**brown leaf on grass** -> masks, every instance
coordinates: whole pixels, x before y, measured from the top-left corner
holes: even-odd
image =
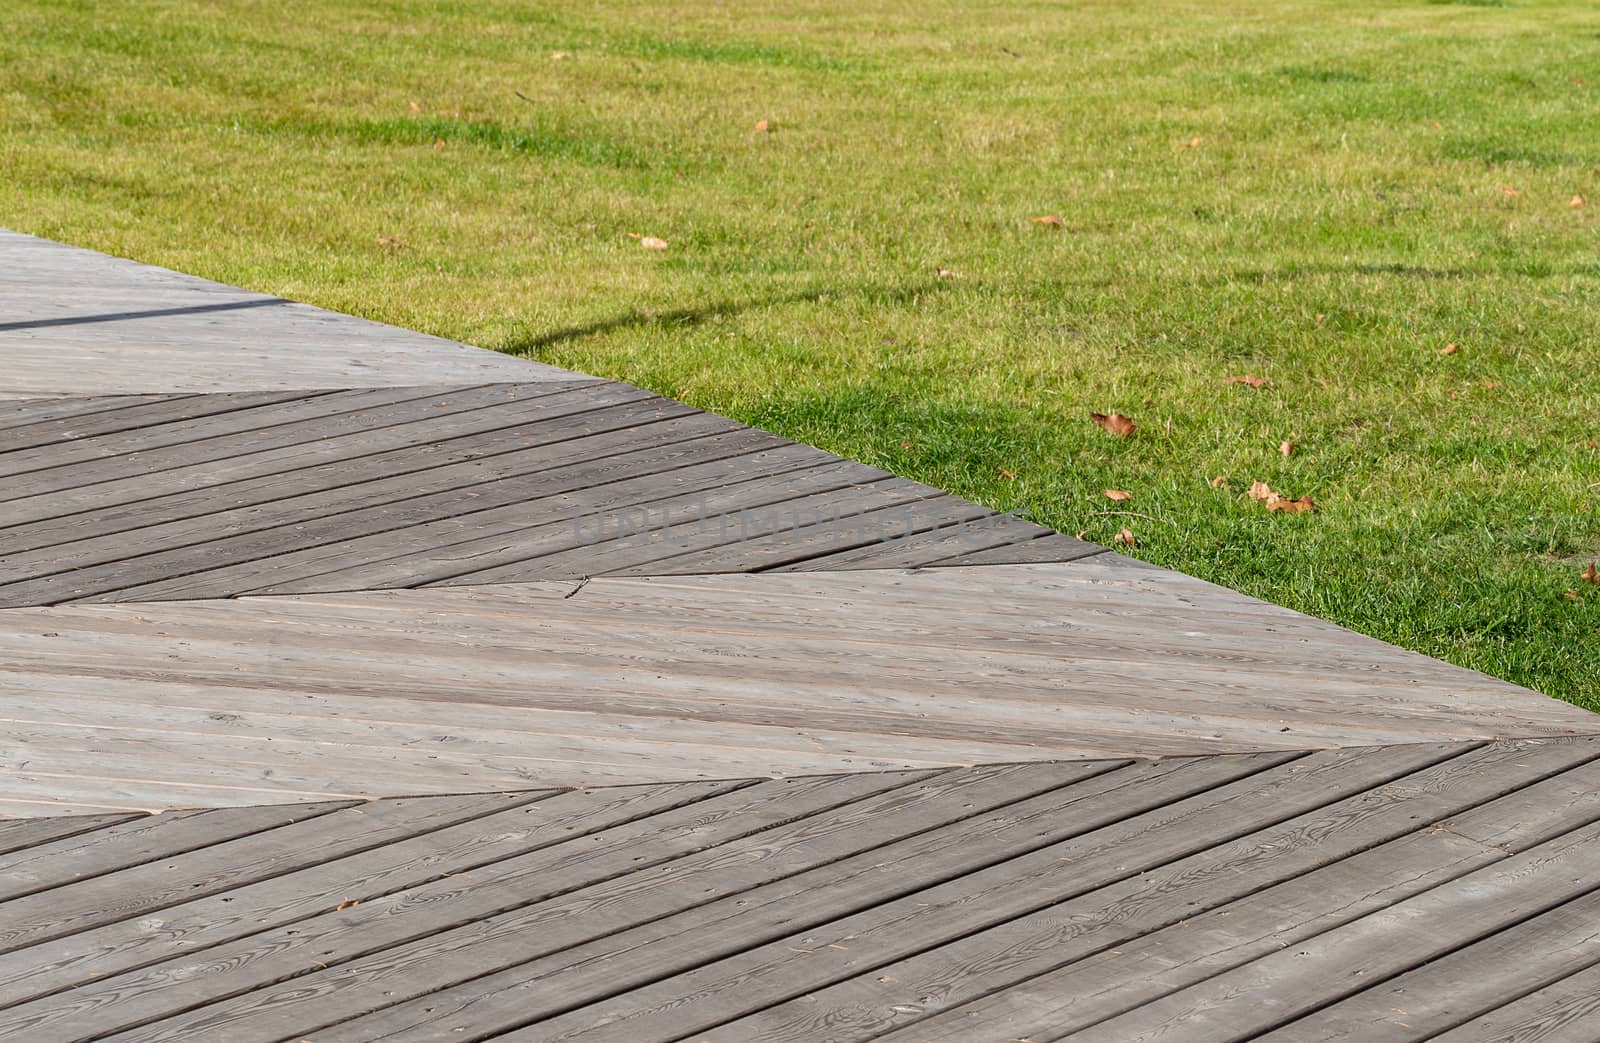
[[[1294,442],[1287,440],[1283,440],[1279,446],[1279,453],[1285,457],[1291,456],[1294,452],[1296,447]]]
[[[1226,477],[1218,475],[1210,480],[1210,486],[1214,489],[1226,489],[1228,484]]]
[[[1448,356],[1456,354],[1459,349],[1457,344],[1453,342],[1447,344],[1442,348],[1440,350],[1440,354]]]
[[[1564,592],[1564,596],[1566,599],[1575,601],[1578,600],[1578,594],[1576,590],[1570,589]]]
[[[637,241],[641,247],[653,250],[664,250],[668,248],[668,241],[652,236],[640,235],[642,234],[630,232],[626,234]]]
[[[1091,412],[1090,416],[1094,423],[1108,432],[1118,437],[1127,437],[1133,433],[1137,425],[1128,417],[1119,413],[1105,414]]]
[[[409,103],[410,111],[415,114],[420,114],[422,110],[420,103],[412,99]]]
[[[1117,489],[1104,489],[1104,495],[1109,499],[1116,502],[1124,502],[1132,499],[1132,494],[1128,491]]]
[[[1437,121],[1430,121],[1429,125],[1431,129],[1436,129],[1434,130],[1442,129],[1442,124]]]
[[[936,274],[938,278],[952,278],[957,274],[952,270],[942,267],[938,267],[936,270]]]
[[[1580,194],[1574,194],[1569,202],[1569,206],[1575,209],[1582,208],[1585,204],[1585,198]]]
[[[432,147],[436,150],[443,150],[446,146],[446,142],[442,139],[436,139]]]
[[[1194,136],[1186,142],[1181,142],[1175,147],[1179,150],[1197,149],[1200,145],[1202,140],[1200,136]]]
[[[550,53],[550,60],[558,61],[568,59],[570,56],[570,52],[560,51]]]
[[[1316,503],[1308,496],[1302,496],[1293,500],[1275,495],[1264,502],[1268,512],[1281,512],[1296,513],[1317,510]]]
[[[769,121],[766,119],[760,119],[754,124],[753,133],[763,134],[769,132]]]
[[[1081,541],[1081,540],[1085,540],[1088,534],[1088,529],[1080,530],[1076,533],[1076,538]]]
[[[1000,476],[1006,479],[1016,479],[1016,473],[1008,469],[1001,469],[999,472]]]
[[[378,235],[375,240],[379,245],[392,248],[403,248],[405,244],[399,237],[387,235]]]
[[[1259,501],[1264,501],[1279,496],[1270,487],[1267,483],[1260,481],[1254,481],[1247,493],[1251,499]]]
[[[1600,585],[1600,572],[1594,562],[1592,562],[1579,574],[1579,578],[1592,584],[1596,585]]]
[[[1477,386],[1486,390],[1492,390],[1501,386],[1499,382],[1495,381],[1481,381]]]
[[[1031,218],[1030,220],[1034,223],[1057,229],[1064,228],[1064,221],[1058,216],[1051,214]]]
[[[1518,190],[1511,186],[1503,186],[1502,191],[1505,196],[1509,198],[1513,198],[1519,196],[1520,194]]]
[[[1257,390],[1269,383],[1267,378],[1249,374],[1242,375],[1230,375],[1225,378],[1225,383],[1232,384],[1243,384]]]
[[[1126,528],[1122,528],[1112,541],[1116,544],[1131,548],[1136,545],[1136,540],[1132,531]]]

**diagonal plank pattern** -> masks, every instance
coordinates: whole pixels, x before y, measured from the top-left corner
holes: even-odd
[[[668,574],[813,568],[840,569],[957,564],[977,552],[1008,560],[1071,560],[1104,550],[913,482],[610,382],[546,382],[465,387],[399,387],[296,394],[264,392],[182,396],[125,404],[106,398],[97,412],[13,418],[0,434],[0,608],[74,601],[143,601],[572,578],[622,571]]]
[[[1589,730],[1586,712],[1186,577],[1103,555],[1063,564],[678,577],[602,577],[593,580],[199,601],[20,608],[0,612],[0,719],[27,753],[10,780],[11,802],[52,801],[83,811],[264,802],[546,784],[579,785],[1087,757],[1285,749],[1564,734]]]
[[[1600,732],[1587,712],[1068,537],[923,485],[626,386],[0,230],[0,937],[0,1037],[51,1040],[584,1041],[1391,1040],[1592,1040],[1600,962]]]
[[[110,822],[73,821],[73,833],[0,863],[0,1035],[58,1040],[403,1041],[795,1040],[1156,1039],[1307,1039],[1418,1040],[1475,1023],[1524,1024],[1572,992],[1571,980],[1600,966],[1594,875],[1579,870],[1600,826],[1600,738],[1392,746],[1151,760],[1114,760],[438,797],[213,811]],[[1529,956],[1512,974],[1475,975],[1501,946]],[[1438,1003],[1442,984],[1472,981]],[[72,872],[60,857],[83,851]]]

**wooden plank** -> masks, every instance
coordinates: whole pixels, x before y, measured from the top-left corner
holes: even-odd
[[[412,399],[426,393],[425,389],[372,388],[314,393],[262,393],[260,403],[184,418],[205,406],[190,405],[191,399],[180,399],[164,405],[172,421],[68,442],[25,448],[0,455],[0,477],[5,477],[11,496],[24,495],[19,477],[39,471],[52,472],[76,464],[130,456],[170,447],[247,436],[254,445],[273,436],[264,432],[301,421],[316,420],[361,410],[365,405]],[[201,396],[199,402],[217,401],[210,396]],[[154,412],[159,407],[144,407]]]
[[[283,537],[269,533],[199,548],[196,552],[221,559],[220,567],[90,597],[90,601],[185,598],[223,591],[256,594],[371,586],[411,586],[470,568],[486,538],[498,545],[509,535],[513,546],[534,554],[542,541],[582,538],[579,520],[593,510],[619,511],[672,496],[710,496],[720,487],[752,475],[816,472],[814,481],[841,486],[854,465],[830,463],[817,450],[795,445],[772,446],[770,438],[758,432],[737,431],[681,441],[674,437],[630,451],[542,471],[527,483],[507,482],[490,487],[469,500],[447,496],[424,497],[390,507],[354,512],[296,527],[291,545],[302,549],[283,552]]]
[[[425,415],[418,416],[419,402],[410,401],[375,407],[277,429],[271,445],[263,446],[259,438],[226,436],[198,444],[181,444],[157,450],[143,461],[143,474],[127,475],[127,462],[117,458],[66,466],[14,482],[6,509],[6,522],[17,526],[242,480],[398,450],[448,453],[466,436],[509,436],[521,424],[548,414],[553,401],[586,394],[597,384],[493,385],[428,401]]]
[[[1088,777],[1055,774],[1060,787],[796,872],[763,876],[757,864],[732,852],[693,875],[675,873],[673,879],[635,884],[614,897],[609,889],[508,915],[493,923],[435,940],[434,958],[471,961],[457,972],[413,960],[407,977],[433,968],[435,989],[403,1004],[381,1004],[373,1016],[317,1030],[331,1041],[357,1038],[376,1029],[405,1038],[436,1038],[440,1030],[454,1034],[464,1018],[477,1030],[492,1031],[568,1009],[587,998],[580,990],[559,1001],[544,986],[546,972],[614,965],[618,976],[608,985],[590,978],[587,988],[618,992],[642,971],[641,959],[662,959],[657,942],[665,935],[679,939],[686,922],[698,940],[688,952],[710,954],[731,943],[736,949],[787,934],[807,922],[885,900],[1026,854],[1212,786],[1260,771],[1285,760],[1279,756],[1135,764]],[[405,969],[394,952],[329,973],[342,990],[365,990],[361,982],[373,975],[397,984],[386,968]],[[770,910],[786,908],[785,901],[804,905],[800,921],[775,920]],[[459,983],[439,991],[443,973]],[[682,950],[668,959],[667,969],[686,955]],[[1055,766],[1040,765],[1033,771],[1048,774]]]
[[[1595,1018],[1600,1017],[1600,966],[1593,966],[1570,975],[1434,1037],[1435,1043],[1593,1043]]]
[[[747,782],[725,782],[615,787],[593,791],[571,791],[530,801],[536,794],[485,794],[480,815],[465,815],[455,822],[416,817],[411,831],[386,843],[170,906],[159,912],[160,930],[152,933],[143,919],[119,921],[0,956],[0,1006],[25,1005],[6,1014],[13,1026],[31,1025],[38,1012],[78,1018],[120,998],[115,981],[94,988],[90,984],[169,959],[189,957],[210,947],[322,915],[346,902],[362,903],[561,845],[739,789]],[[66,989],[78,989],[69,1002],[56,995]]]
[[[160,930],[153,935],[142,920],[124,920],[0,956],[0,1004],[12,1009],[0,1015],[12,1029],[51,1027],[59,1017],[98,1017],[98,1009],[131,998],[114,976],[177,958],[190,961],[209,946],[237,941],[282,925],[293,937],[293,924],[338,911],[336,905],[370,902],[451,876],[470,881],[470,874],[500,862],[604,837],[606,832],[743,788],[747,781],[625,787],[562,793],[530,803],[531,792],[481,796],[482,813],[453,822],[426,816],[412,817],[414,829],[376,846],[159,910]],[[57,993],[73,989],[66,1001]]]
[[[666,422],[696,420],[690,430],[725,430],[733,426],[683,408],[618,392],[608,402],[601,395],[553,396],[546,415],[494,440],[473,439],[473,448],[451,460],[435,449],[382,452],[310,467],[232,481],[200,484],[198,488],[130,503],[113,503],[9,528],[4,534],[9,566],[15,572],[31,557],[41,561],[40,549],[65,548],[56,553],[82,553],[88,545],[83,531],[90,527],[99,543],[126,547],[129,540],[149,541],[181,528],[172,523],[201,518],[189,528],[212,524],[215,532],[238,531],[230,520],[240,518],[244,509],[254,507],[259,515],[287,509],[288,500],[307,510],[370,499],[380,500],[385,489],[408,486],[419,491],[438,491],[515,474],[520,452],[568,443],[588,437]],[[140,533],[112,542],[111,536],[136,529]]]
[[[849,955],[823,961],[845,979],[712,1032],[712,1038],[803,1038],[824,1018],[832,1031],[866,1039],[908,1024],[906,1039],[915,1038],[920,1020],[965,1002],[1027,986],[1030,980],[1101,952],[1120,959],[1132,938],[1191,920],[1201,914],[1418,830],[1420,826],[1510,791],[1538,776],[1600,753],[1600,747],[1556,746],[1542,763],[1531,764],[1525,750],[1500,744],[1477,749],[1453,744],[1433,748],[1450,758],[1232,841],[1219,834],[1194,854],[1145,870],[1142,874],[1068,898],[1042,910],[957,939],[909,958],[883,964],[873,959],[873,939],[851,943]],[[1086,986],[1051,993],[1085,1006],[1097,993]],[[1145,984],[1136,976],[1124,983],[1133,992]]]
[[[9,232],[0,232],[0,302],[10,323],[0,334],[7,365],[0,383],[0,394],[37,396],[399,385],[444,381],[532,381],[575,376],[554,367],[126,261]]]
[[[599,1040],[666,1038],[704,1034],[715,1040],[815,1039],[820,1031],[863,1040],[894,1026],[898,1014],[877,1002],[856,1006],[854,997],[884,989],[874,973],[868,986],[848,980],[855,976],[999,923],[1032,914],[1348,796],[1444,758],[1450,752],[1437,747],[1392,747],[1368,750],[1325,751],[1128,818],[987,869],[823,921],[792,910],[762,910],[782,932],[754,948],[683,925],[655,957],[681,969],[674,978],[544,1022],[510,1038],[556,1040],[582,1033]],[[552,975],[522,992],[540,995],[558,987],[571,995],[594,995],[599,984],[580,974]],[[1062,946],[1095,947],[1096,939],[1079,940],[1087,925],[1062,937]],[[692,937],[696,958],[675,958],[666,954]],[[620,952],[605,964],[634,966]]]
[[[0,556],[0,585],[45,577],[109,562],[127,561],[161,551],[185,548],[215,540],[292,525],[297,529],[307,521],[452,492],[464,503],[474,503],[488,483],[516,480],[537,484],[539,473],[580,460],[619,455],[641,441],[690,438],[700,432],[725,426],[714,422],[660,427],[661,412],[648,403],[641,408],[624,406],[586,413],[575,421],[532,424],[519,433],[528,448],[417,472],[378,476],[365,480],[334,467],[309,476],[302,472],[196,492],[184,504],[162,503],[154,510],[176,517],[163,521],[142,510],[80,514],[61,520],[55,531],[63,536],[76,532],[76,539]]]
[[[33,890],[7,901],[0,945],[7,952],[155,912],[168,906],[226,891],[245,883],[369,849],[411,834],[474,817],[500,805],[500,797],[471,794],[463,796],[402,798],[373,803],[339,802],[222,809],[194,813],[181,821],[212,830],[211,840],[150,859],[116,864],[121,848],[94,851],[99,860],[44,890]]]
[[[124,1032],[126,1040],[217,1038],[244,1041],[271,1016],[276,983],[393,946],[425,940],[443,930],[614,878],[647,871],[687,855],[919,781],[929,772],[824,777],[757,783],[567,843],[495,862],[466,876],[447,878],[399,894],[319,916],[90,985],[98,995],[116,994],[76,1027],[49,1009],[30,1013],[44,1016],[57,1034],[107,1033],[165,1014],[164,1019]],[[0,1014],[0,1025],[13,1025],[20,1008]],[[238,997],[190,1009],[220,996]]]
[[[779,566],[773,571],[834,571],[860,569],[912,568],[949,557],[954,552],[964,553],[1022,542],[1050,534],[1050,530],[1019,519],[1014,514],[992,513],[960,520],[956,523],[893,538],[882,542]]]
[[[212,395],[167,395],[141,405],[125,406],[57,420],[0,430],[0,454],[94,440],[139,429],[216,417],[230,413],[257,410],[263,407],[323,397],[334,392],[272,392],[257,391],[224,393]],[[71,462],[70,454],[62,453],[67,462]],[[42,453],[36,455],[47,458],[52,454]],[[4,465],[4,457],[0,455],[0,466]]]
[[[929,567],[953,567],[983,565],[1070,562],[1101,555],[1107,552],[1105,548],[1058,533],[1054,533],[1028,542],[959,554],[942,560],[927,563]]]
[[[1595,883],[1586,869],[1600,840],[1600,825],[1592,824],[1329,930],[1078,1033],[1084,1041],[1160,1039],[1181,1019],[1185,1038],[1200,1043],[1270,1030],[1341,997],[1384,980],[1586,893]],[[1390,863],[1390,874],[1411,867]]]
[[[634,511],[606,506],[569,524],[536,534],[543,538],[490,549],[491,558],[473,557],[472,563],[491,567],[462,571],[430,582],[452,586],[515,582],[632,571],[694,548],[717,550],[741,543],[750,527],[788,526],[794,519],[838,512],[855,515],[885,503],[907,502],[920,493],[907,490],[898,480],[863,465],[842,461],[778,474],[764,473],[727,483],[721,487],[644,502]]]
[[[762,534],[717,546],[661,558],[627,568],[606,571],[623,575],[671,575],[761,571],[841,550],[880,543],[888,539],[955,522],[991,516],[994,511],[947,495],[919,483],[898,479],[876,484],[870,496],[855,492],[808,508],[787,506],[769,521],[758,519],[755,531]]]
[[[230,595],[293,578],[305,561],[316,562],[315,572],[327,572],[369,559],[355,555],[361,548],[376,547],[383,558],[437,546],[440,527],[398,534],[434,521],[468,532],[510,517],[519,525],[570,519],[574,512],[610,503],[632,494],[648,496],[665,481],[723,481],[735,463],[685,464],[722,447],[728,460],[741,451],[747,468],[772,461],[812,461],[817,451],[787,445],[758,455],[752,450],[769,440],[758,433],[740,432],[685,444],[663,431],[661,443],[633,451],[544,469],[525,482],[495,482],[466,497],[449,490],[386,504],[351,509],[284,528],[219,535],[209,541],[78,570],[62,576],[19,581],[0,587],[0,604],[9,607],[61,600],[161,600]],[[664,472],[673,477],[651,480]]]
[[[1454,880],[1589,823],[1600,808],[1594,739],[1504,743],[1483,750],[1485,773],[1507,772],[1507,792],[1439,821],[1420,813],[1415,831],[1167,927],[1137,918],[1129,925],[1133,936],[1109,950],[919,1022],[886,1037],[900,1043],[923,1040],[956,1043],[970,1038],[973,1024],[1003,1024],[1022,1035],[1077,1032],[1125,1013],[1136,1012],[1264,955],[1294,950],[1301,942]],[[1402,786],[1386,796],[1413,799]]]
[[[137,813],[96,813],[84,815],[64,815],[46,818],[24,818],[0,822],[0,854],[5,854],[88,833],[142,817]]]
[[[1485,1013],[1568,977],[1574,967],[1600,964],[1600,892],[1591,892],[1345,999],[1266,1034],[1261,1040],[1282,1043],[1292,1040],[1355,1040],[1376,1043],[1430,1039],[1470,1017]]]
[[[169,400],[177,396],[168,394],[23,399],[8,399],[0,410],[0,429],[8,430],[111,411],[144,404]]]

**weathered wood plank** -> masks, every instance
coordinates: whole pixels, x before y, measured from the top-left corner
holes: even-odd
[[[46,818],[24,818],[0,822],[0,854],[9,854],[16,851],[41,846],[55,841],[77,836],[142,817],[137,813],[112,813],[108,814],[63,815]]]
[[[217,534],[237,530],[232,522],[248,507],[265,520],[294,507],[310,511],[383,498],[384,491],[408,486],[421,492],[458,488],[519,473],[516,465],[526,452],[561,445],[580,453],[585,439],[610,432],[613,444],[626,446],[641,436],[634,428],[661,423],[689,423],[688,430],[725,430],[730,426],[683,407],[664,406],[618,390],[611,403],[554,395],[546,416],[490,440],[473,439],[471,447],[449,459],[435,447],[383,452],[240,480],[200,484],[197,488],[129,503],[112,503],[4,529],[5,559],[13,573],[29,560],[48,562],[41,549],[55,555],[80,554],[97,546],[119,548],[130,557],[156,548],[151,542],[185,529],[173,523],[196,519],[187,530]],[[112,537],[130,530],[140,530],[117,540]]]
[[[1591,892],[1484,938],[1471,945],[1328,1006],[1260,1037],[1264,1042],[1285,1043],[1296,1040],[1355,1040],[1361,1043],[1397,1043],[1429,1039],[1469,1017],[1488,1012],[1567,977],[1574,967],[1600,963],[1600,893]]]
[[[1506,1004],[1499,1008],[1434,1037],[1435,1043],[1592,1043],[1595,1019],[1600,1016],[1600,965],[1578,972]]]
[[[992,512],[985,515],[964,518],[952,524],[900,536],[878,543],[778,566],[773,571],[835,571],[861,569],[911,568],[948,558],[953,552],[965,553],[1023,542],[1049,534],[1050,530],[1022,520],[1013,515]]]
[[[463,439],[512,437],[518,426],[547,415],[556,401],[613,385],[551,383],[492,385],[425,401],[427,411],[419,416],[419,402],[409,401],[374,407],[276,429],[273,445],[263,446],[259,439],[227,436],[197,444],[184,443],[157,450],[143,460],[142,474],[128,475],[127,462],[116,457],[56,468],[13,482],[4,515],[8,525],[20,526],[91,510],[103,510],[168,495],[394,451],[409,451],[412,455],[447,454],[460,448]]]
[[[641,440],[688,439],[720,424],[687,423],[641,435],[637,427],[665,419],[656,408],[633,409],[623,406],[591,413],[559,427],[553,422],[531,425],[519,433],[527,447],[453,465],[367,479],[338,471],[274,477],[190,495],[185,504],[162,503],[155,509],[174,517],[170,521],[142,511],[78,513],[55,526],[58,535],[77,535],[31,550],[0,555],[0,584],[15,583],[108,563],[130,561],[161,551],[181,549],[220,539],[291,526],[298,532],[307,520],[382,507],[426,496],[453,493],[468,508],[482,496],[481,485],[518,480],[535,493],[541,472],[582,460],[621,454]]]
[[[436,990],[403,1005],[387,1004],[371,1017],[317,1030],[333,1041],[362,1037],[373,1026],[403,1038],[425,1038],[469,1024],[488,1031],[512,1027],[543,1014],[560,1013],[587,999],[624,990],[651,960],[705,962],[727,945],[737,949],[786,935],[808,922],[840,915],[1021,856],[1213,786],[1261,771],[1286,759],[1280,756],[1136,764],[1084,778],[1057,774],[1058,788],[872,848],[793,873],[769,874],[735,853],[702,869],[720,884],[731,866],[740,866],[738,886],[713,886],[687,874],[630,888],[621,907],[608,891],[572,897],[581,903],[531,908],[435,941],[433,952],[472,962],[465,973],[450,973],[460,984],[438,992],[438,964],[413,964],[415,977],[432,966]],[[557,1001],[549,980],[564,970],[586,974],[604,965],[616,969],[610,982],[567,975],[566,987],[582,988]],[[347,990],[375,965],[400,967],[391,953],[330,974]],[[698,939],[687,951],[682,948],[686,928]],[[1047,775],[1053,766],[1037,766],[1034,773]],[[670,936],[672,945],[655,945]]]
[[[860,1002],[877,991],[910,996],[917,982],[916,964],[903,993],[897,982],[880,982],[875,968],[1016,917],[1037,914],[1084,895],[1394,779],[1446,757],[1451,751],[1437,747],[1391,747],[1382,749],[1325,751],[1139,814],[995,866],[822,923],[794,911],[782,916],[783,935],[717,960],[682,960],[659,951],[655,956],[682,968],[665,986],[650,986],[550,1020],[511,1038],[557,1040],[583,1033],[599,1040],[670,1038],[702,1033],[715,1040],[814,1040],[819,1033],[864,1040],[888,1029],[904,1017],[886,1004]],[[1099,937],[1080,922],[1080,930],[1064,932],[1058,943],[1063,949],[1091,950],[1112,943],[1122,932]],[[587,979],[583,974],[552,977],[538,986],[580,993]],[[681,933],[672,942],[679,948],[694,936],[696,953],[716,955],[705,930]],[[868,973],[870,984],[849,979]],[[620,952],[608,965],[624,961]]]
[[[440,931],[609,879],[642,872],[704,849],[918,781],[929,773],[891,773],[761,782],[568,843],[499,861],[463,877],[448,878],[395,895],[266,932],[107,981],[121,991],[116,1001],[95,1010],[84,1028],[103,1033],[165,1013],[173,1016],[121,1034],[127,1039],[188,1039],[221,1033],[231,1040],[247,1040],[259,1008],[271,1016],[276,982],[397,945],[427,939]],[[239,998],[189,1009],[219,995]]]
[[[1451,881],[1591,822],[1599,806],[1594,739],[1506,743],[1481,750],[1486,774],[1505,772],[1507,793],[1473,806],[1439,822],[1420,814],[1417,830],[1167,927],[1138,917],[1129,927],[1135,936],[1106,951],[918,1022],[885,1038],[901,1043],[924,1040],[953,1043],[970,1039],[973,1025],[1004,1024],[1009,1032],[1047,1036],[1083,1030],[1121,1014],[1133,1013],[1261,957],[1294,949],[1303,941]],[[1411,798],[1403,787],[1392,793],[1402,811]]]
[[[959,554],[942,560],[928,563],[929,567],[940,567],[1068,562],[1105,554],[1108,549],[1061,534],[1053,533],[1037,539],[1017,544]]]
[[[712,1032],[713,1039],[802,1038],[825,1020],[829,1031],[866,1039],[908,1024],[907,1038],[915,1038],[918,1021],[963,1002],[1027,986],[1030,980],[1099,953],[1114,962],[1127,954],[1129,939],[1188,921],[1201,914],[1410,833],[1428,823],[1526,784],[1529,779],[1600,752],[1600,746],[1560,747],[1533,772],[1525,751],[1500,745],[1475,749],[1452,744],[1433,748],[1450,758],[1235,840],[1219,833],[1205,849],[908,958],[885,964],[873,960],[874,938],[853,942],[847,955],[817,961],[835,966],[834,975],[856,975]],[[1091,999],[1110,999],[1081,986],[1054,992],[1060,1005],[1088,1006]],[[1150,987],[1135,975],[1122,983],[1126,994]]]
[[[671,575],[760,571],[842,550],[876,543],[954,522],[992,516],[992,510],[941,493],[920,483],[900,479],[879,484],[880,495],[843,497],[811,507],[783,513],[749,537],[739,541],[662,558],[625,569],[609,570],[618,574]]]
[[[169,401],[179,396],[171,394],[24,399],[9,399],[0,406],[0,430],[14,432],[20,428],[63,421],[150,403]]]

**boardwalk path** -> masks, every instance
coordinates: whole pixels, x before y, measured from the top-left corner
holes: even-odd
[[[1589,713],[1178,574],[1153,568],[951,496],[632,388],[0,231],[0,816],[0,981],[0,1039],[437,1040],[1586,1039],[1600,959],[1600,741]]]

